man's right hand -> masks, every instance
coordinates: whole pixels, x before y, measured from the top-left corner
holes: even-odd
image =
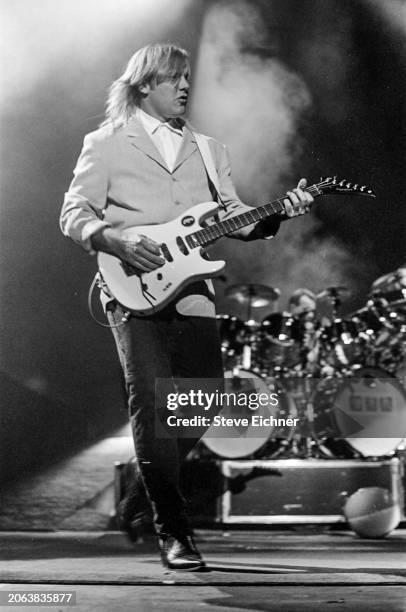
[[[149,272],[162,266],[165,262],[159,244],[144,235],[140,235],[134,234],[130,236],[124,232],[120,232],[112,228],[106,227],[92,236],[92,245],[95,250],[105,252],[115,256],[129,264],[137,270],[141,272]]]

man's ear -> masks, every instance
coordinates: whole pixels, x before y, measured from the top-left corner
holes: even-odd
[[[139,85],[138,90],[144,95],[148,95],[151,89],[151,87],[149,83],[146,83]]]

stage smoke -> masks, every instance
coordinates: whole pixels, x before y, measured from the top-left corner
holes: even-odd
[[[303,157],[306,153],[306,141],[300,136],[303,121],[312,108],[312,97],[309,88],[303,78],[284,62],[280,52],[282,32],[269,21],[266,25],[257,6],[244,1],[232,2],[219,2],[208,12],[204,23],[196,71],[191,117],[197,128],[217,138],[227,145],[230,153],[232,172],[239,195],[246,202],[255,206],[284,195],[287,189],[294,188],[304,172],[301,168]],[[289,294],[299,286],[306,286],[316,291],[328,284],[350,284],[354,282],[351,269],[355,267],[347,250],[339,240],[330,236],[320,239],[316,234],[321,225],[314,214],[284,224],[274,242],[259,242],[242,247],[230,239],[215,247],[216,255],[227,257],[228,265],[227,271],[230,282],[261,282],[282,288],[281,308],[285,305]],[[223,300],[219,286],[219,307],[222,312],[230,308],[230,304]],[[362,271],[358,263],[357,274]]]
[[[297,136],[298,124],[303,113],[310,105],[310,94],[303,80],[276,57],[270,56],[273,48],[268,41],[267,26],[261,18],[256,8],[246,2],[222,2],[207,13],[203,29],[196,71],[191,117],[197,127],[227,144],[232,158],[232,168],[240,189],[252,203],[260,203],[269,196],[271,189],[275,192],[285,183],[286,176],[291,175],[293,162],[301,154],[302,142]]]

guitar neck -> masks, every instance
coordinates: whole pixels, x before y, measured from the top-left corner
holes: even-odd
[[[206,245],[226,235],[244,227],[285,211],[285,207],[283,201],[285,198],[280,198],[259,207],[214,224],[201,229],[189,235],[186,239],[190,248]],[[313,185],[305,188],[314,198],[322,194],[317,185]]]

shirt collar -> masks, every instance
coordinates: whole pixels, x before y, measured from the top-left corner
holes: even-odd
[[[181,137],[183,134],[184,121],[179,118],[166,122],[162,122],[156,118],[150,115],[141,109],[138,106],[135,115],[138,120],[140,120],[144,128],[150,136],[156,132],[160,126],[164,125],[173,132]]]

